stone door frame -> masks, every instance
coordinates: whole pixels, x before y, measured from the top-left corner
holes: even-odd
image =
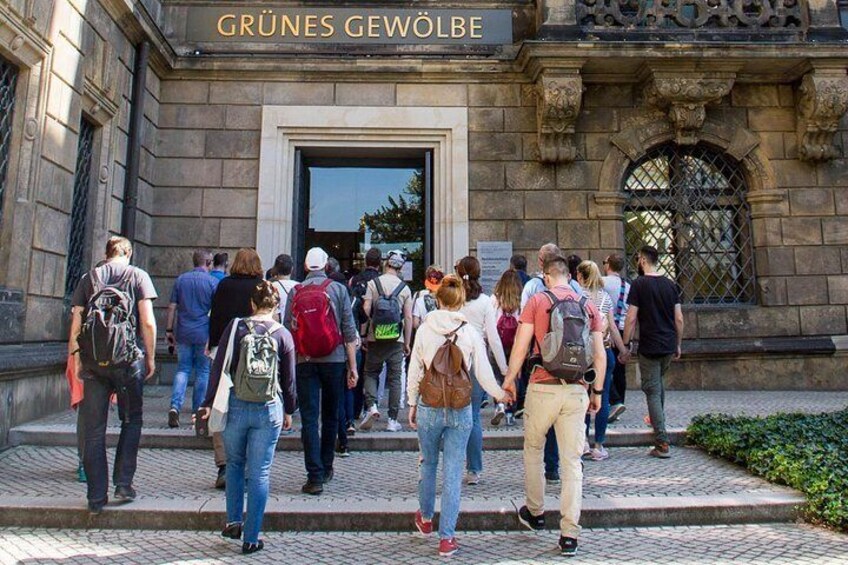
[[[264,265],[269,267],[278,253],[292,253],[293,201],[295,186],[295,153],[296,149],[322,147],[355,148],[413,148],[433,151],[433,247],[434,261],[439,264],[450,264],[468,253],[469,243],[468,177],[468,116],[465,108],[407,107],[297,106],[263,106],[257,210],[256,247]]]

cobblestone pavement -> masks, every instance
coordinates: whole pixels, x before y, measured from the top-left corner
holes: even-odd
[[[585,462],[584,494],[585,498],[691,496],[775,492],[783,489],[751,475],[741,467],[713,458],[694,448],[673,449],[672,460],[659,460],[647,456],[647,448],[610,448],[611,458],[604,462]],[[326,486],[320,503],[415,500],[417,496],[417,452],[358,452],[345,459],[336,459],[334,480]],[[0,454],[0,496],[67,497],[85,497],[85,487],[75,481],[77,458],[75,448],[21,446]],[[215,474],[211,451],[189,450],[142,449],[135,484],[141,498],[188,500],[223,499],[223,494],[212,488]],[[521,499],[523,490],[522,454],[518,451],[489,451],[484,454],[484,471],[482,484],[463,487],[463,498],[477,501]],[[271,480],[272,498],[282,501],[303,501],[316,502],[315,498],[299,493],[305,477],[303,456],[296,452],[278,452],[272,469]],[[548,495],[558,496],[559,487],[548,487]]]
[[[144,531],[58,530],[7,528],[0,532],[0,563],[7,565],[109,565],[263,563],[356,565],[438,563],[437,539],[406,534],[386,533],[373,534],[269,533],[264,535],[266,549],[247,558],[241,556],[238,542],[224,540],[212,532]],[[806,525],[788,524],[764,525],[585,530],[581,539],[578,556],[573,562],[583,564],[751,564],[801,564],[832,565],[848,563],[848,536]],[[556,550],[556,534],[460,532],[456,535],[462,549],[448,561],[457,564],[539,565],[564,563]]]
[[[666,396],[667,427],[672,428],[686,428],[694,415],[708,413],[722,413],[738,415],[766,415],[778,412],[821,412],[838,410],[848,406],[848,391],[840,392],[751,391],[667,391]],[[167,429],[167,414],[170,397],[170,387],[152,386],[145,391],[145,429]],[[648,429],[643,420],[647,413],[644,395],[641,391],[629,391],[627,409],[618,422],[611,424],[611,429],[623,429],[627,428]],[[60,424],[74,426],[76,419],[75,413],[67,411],[37,421],[41,424]],[[189,433],[190,401],[181,416],[184,430]],[[484,411],[483,421],[486,426],[493,411],[491,407]],[[114,413],[110,418],[110,427],[119,425],[117,417]],[[380,431],[385,428],[385,415],[382,423],[377,424],[374,429]],[[399,420],[406,426],[405,411]],[[521,420],[515,430],[520,432]],[[295,426],[299,423],[296,415]],[[192,397],[189,390],[187,398]]]

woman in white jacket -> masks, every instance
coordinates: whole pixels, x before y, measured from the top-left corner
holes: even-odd
[[[461,281],[454,275],[445,276],[436,294],[440,309],[429,314],[417,333],[411,356],[408,375],[407,396],[410,406],[409,423],[418,433],[420,449],[419,510],[414,517],[417,530],[426,535],[433,531],[432,519],[435,510],[436,480],[440,446],[443,445],[444,461],[439,532],[440,540],[439,553],[444,556],[452,555],[458,548],[454,535],[459,511],[463,467],[466,456],[466,448],[472,427],[472,404],[460,409],[429,407],[420,401],[419,386],[439,349],[452,333],[462,354],[465,367],[485,391],[500,401],[508,400],[508,396],[497,383],[488,361],[485,343],[477,330],[470,326],[467,319],[460,311],[465,302],[465,292]]]
[[[506,358],[497,328],[497,313],[495,304],[491,297],[483,293],[480,283],[481,267],[476,257],[466,256],[456,264],[456,273],[462,280],[467,302],[460,310],[466,317],[469,323],[482,337],[502,375],[506,375],[507,365]],[[473,426],[467,448],[466,463],[466,484],[475,485],[480,482],[483,469],[483,441],[480,414],[481,407],[485,394],[483,388],[476,384],[476,379],[472,397],[472,412]],[[487,368],[491,368],[486,357]]]

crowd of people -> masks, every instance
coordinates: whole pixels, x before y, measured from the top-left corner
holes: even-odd
[[[334,458],[350,455],[348,437],[382,427],[381,381],[387,393],[385,431],[416,430],[419,441],[419,509],[412,520],[422,534],[432,534],[439,458],[443,460],[438,553],[449,556],[459,549],[455,537],[462,485],[476,485],[484,479],[482,410],[493,401],[492,425],[523,423],[525,504],[518,511],[517,521],[531,530],[544,529],[544,484],[560,484],[560,551],[568,557],[576,552],[582,499],[583,460],[603,461],[611,456],[605,445],[607,426],[625,411],[625,365],[636,353],[656,442],[649,455],[670,458],[664,415],[664,377],[672,358],[679,357],[684,325],[677,285],[657,272],[659,253],[647,245],[636,256],[640,276],[631,282],[623,277],[624,258],[609,254],[601,267],[548,243],[538,250],[538,274],[527,274],[527,259],[516,254],[489,296],[482,291],[480,262],[471,255],[458,260],[451,273],[434,264],[425,270],[422,289],[414,291],[401,275],[407,257],[402,251],[367,250],[362,272],[342,274],[338,262],[319,247],[306,252],[303,281],[294,281],[295,261],[281,254],[266,273],[255,249],[239,249],[230,265],[227,253],[193,252],[193,269],[175,279],[166,318],[165,337],[177,359],[167,424],[178,428],[188,383],[193,373],[192,422],[199,435],[211,435],[218,472],[215,485],[226,490],[227,521],[221,535],[242,541],[243,554],[263,549],[260,533],[276,445],[281,433],[292,433],[292,415],[299,410],[306,479],[301,492],[317,497],[334,478]],[[156,324],[151,303],[158,295],[147,273],[130,265],[132,246],[128,240],[114,236],[107,242],[105,260],[80,280],[73,296],[68,369],[85,384],[79,409],[80,477],[87,482],[89,512],[99,514],[109,499],[105,433],[110,395],[116,394],[121,426],[113,474],[114,500],[125,503],[137,497],[133,484],[141,429],[144,382],[155,373]],[[404,403],[409,417],[400,422]]]

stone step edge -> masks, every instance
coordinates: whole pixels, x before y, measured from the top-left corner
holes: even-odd
[[[68,425],[49,425],[27,424],[9,430],[10,446],[58,446],[65,447],[77,445],[75,427]],[[349,437],[349,446],[352,451],[418,451],[418,436],[413,432],[368,432]],[[211,449],[210,439],[196,437],[191,431],[157,429],[150,431],[142,431],[141,448]],[[608,430],[606,447],[637,447],[653,445],[653,434],[650,429],[631,429]],[[520,431],[484,431],[484,448],[492,450],[520,450],[523,446],[523,436]],[[278,451],[302,451],[302,446],[299,433],[281,436],[277,447]],[[682,428],[668,429],[669,437],[673,445],[684,445],[686,441],[686,430]],[[119,431],[116,427],[107,430],[107,445],[114,447],[117,443]]]
[[[774,492],[711,496],[585,498],[580,525],[589,528],[650,527],[790,522],[799,519],[805,499],[800,493],[786,489]],[[62,528],[89,529],[202,530],[219,531],[225,519],[225,503],[222,496],[213,499],[191,500],[142,499],[120,506],[108,506],[100,516],[91,516],[80,498],[0,497],[0,527]],[[332,500],[325,502],[319,497],[312,501],[268,501],[263,528],[268,531],[413,531],[412,517],[418,502],[413,499],[359,502]],[[461,530],[493,531],[522,529],[516,519],[513,504],[520,507],[522,499],[499,501],[463,501],[459,524]],[[546,518],[548,529],[556,529],[558,521],[558,499],[548,496]]]

